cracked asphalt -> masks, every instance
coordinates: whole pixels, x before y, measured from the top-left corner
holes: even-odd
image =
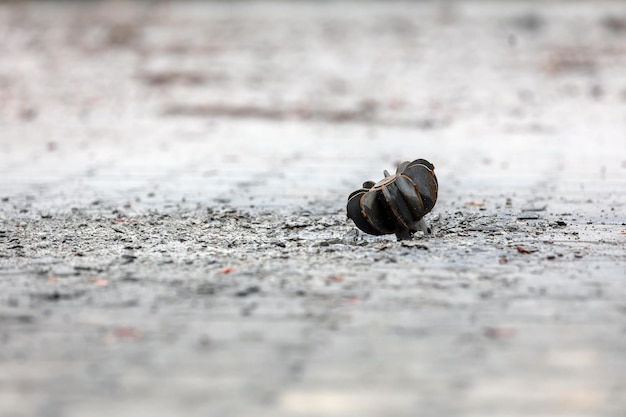
[[[61,416],[623,416],[626,410],[626,117],[626,10],[621,2],[238,2],[16,2],[0,4],[0,416]],[[348,194],[404,160],[431,160],[439,181],[439,201],[427,218],[435,234],[397,243],[394,237],[359,234],[344,212]]]

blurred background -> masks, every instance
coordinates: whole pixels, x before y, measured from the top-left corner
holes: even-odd
[[[261,187],[270,186],[275,207],[320,194],[333,200],[361,183],[360,177],[375,177],[401,160],[422,157],[432,160],[447,184],[471,190],[474,179],[497,176],[529,185],[556,166],[564,178],[623,175],[626,92],[626,14],[624,3],[603,1],[575,2],[273,2],[257,1],[219,2],[36,2],[4,2],[0,8],[0,71],[2,187],[3,194],[43,193],[50,204],[67,194],[87,202],[96,198],[126,204],[129,194],[160,191],[165,200],[204,202],[209,198],[254,198],[257,204],[273,205]],[[63,191],[50,184],[67,179]]]
[[[626,1],[567,1],[129,1],[0,1],[0,416],[124,416],[128,415],[313,416],[619,416],[625,411],[624,257],[623,253],[626,163]],[[366,180],[378,180],[401,161],[419,158],[431,160],[439,179],[439,200],[431,218],[452,230],[433,240],[400,244],[384,237],[345,241],[353,229],[345,218],[345,198]]]

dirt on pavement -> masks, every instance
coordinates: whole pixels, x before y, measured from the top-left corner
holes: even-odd
[[[626,412],[626,100],[626,10],[622,2],[442,2],[438,3],[310,2],[106,2],[0,3],[0,399],[1,416],[488,416],[619,416]],[[439,201],[428,218],[435,236],[416,235],[412,241],[364,235],[345,217],[347,194],[407,159],[431,160],[439,181]]]

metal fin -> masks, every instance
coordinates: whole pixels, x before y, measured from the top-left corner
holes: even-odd
[[[351,194],[348,200],[346,209],[348,218],[352,220],[359,229],[366,233],[374,235],[380,235],[384,233],[374,228],[363,215],[361,207],[361,200],[364,195],[369,191],[362,189],[356,191]]]

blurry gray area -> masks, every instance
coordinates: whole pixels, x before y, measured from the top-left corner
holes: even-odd
[[[619,416],[626,412],[626,206],[626,7],[624,2],[122,2],[16,2],[0,3],[0,416],[438,416],[451,415]],[[434,164],[440,186],[439,200],[429,219],[437,236],[405,242],[359,234],[345,216],[346,197],[366,180],[378,180],[401,161],[425,157]]]

